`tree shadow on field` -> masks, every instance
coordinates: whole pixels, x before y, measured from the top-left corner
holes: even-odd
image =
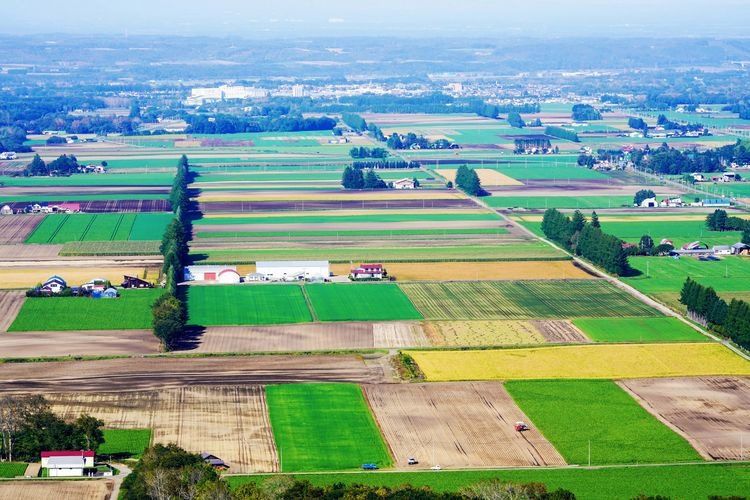
[[[172,347],[172,351],[189,351],[197,349],[201,345],[203,336],[206,331],[205,327],[198,325],[187,325],[178,339],[173,342]]]

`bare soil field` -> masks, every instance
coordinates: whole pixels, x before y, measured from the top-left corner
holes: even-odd
[[[75,195],[71,195],[61,198],[59,186],[16,186],[3,188],[3,193],[8,196],[37,196],[41,198],[58,200],[71,201],[77,196],[86,195],[103,195],[132,194],[169,194],[170,187],[146,186],[130,185],[126,186],[83,186],[75,186]]]
[[[480,168],[475,170],[483,186],[522,186],[525,185],[521,182],[497,171],[492,169],[484,169]],[[455,182],[457,171],[457,169],[436,169],[435,172],[441,176],[451,181]]]
[[[371,209],[446,208],[464,208],[473,209],[478,207],[471,199],[447,198],[439,199],[371,200],[360,199],[338,200],[293,201],[210,201],[202,200],[199,204],[199,210],[204,213],[219,212],[231,212],[242,213],[272,211],[297,211],[320,210]]]
[[[44,215],[5,215],[0,217],[0,245],[16,244],[23,243],[31,232],[39,225],[44,218]]]
[[[546,338],[528,321],[502,320],[477,320],[475,321],[446,321],[428,322],[424,324],[424,330],[431,344],[438,347],[515,345],[540,344],[547,342]]]
[[[326,382],[381,383],[387,379],[382,365],[354,355],[326,356],[239,356],[195,358],[165,357],[150,357],[85,361],[71,361],[0,364],[0,392],[62,392],[74,386],[78,392],[101,392],[104,387],[109,391],[133,391],[207,385],[237,385],[319,381]],[[372,355],[376,358],[384,356]]]
[[[470,280],[475,281],[486,280],[553,279],[591,279],[595,278],[583,270],[573,265],[573,261],[530,261],[468,262],[407,263],[389,263],[384,265],[389,275],[400,281],[457,281]],[[331,270],[336,274],[348,275],[351,266],[346,264],[335,264]]]
[[[0,245],[0,260],[5,261],[34,260],[44,260],[57,258],[59,253],[62,249],[64,245],[18,244],[9,244],[7,245]],[[3,286],[1,280],[0,286]]]
[[[37,500],[41,499],[70,500],[108,500],[113,490],[113,480],[101,480],[67,481],[47,480],[31,481],[27,480],[11,481],[0,481],[0,498],[19,500]]]
[[[363,385],[367,398],[392,453],[398,468],[414,468],[407,465],[407,458],[413,457],[420,461],[418,468],[428,468],[437,464],[447,468],[564,465],[564,460],[515,404],[500,382],[496,382],[450,383],[376,385]],[[514,431],[515,421],[525,421],[532,429],[522,433]]]
[[[398,222],[348,222],[310,223],[249,224],[217,224],[194,226],[194,230],[207,234],[214,232],[277,232],[281,231],[293,233],[299,231],[362,231],[375,230],[379,231],[396,230],[452,229],[481,228],[497,228],[502,227],[503,220],[479,220],[473,221],[457,220],[449,221],[420,221]]]
[[[372,324],[374,345],[375,348],[405,348],[410,346],[421,347],[428,347],[430,344],[420,324],[415,322],[389,322],[385,323],[376,323]]]
[[[747,449],[747,440],[750,433],[750,379],[735,377],[691,377],[684,378],[638,379],[618,382],[622,387],[633,395],[642,406],[687,439],[705,459],[722,460],[746,460],[750,454]]]
[[[587,343],[591,340],[568,320],[534,320],[530,322],[544,337],[550,343]]]
[[[150,330],[120,330],[118,331],[78,331],[3,333],[0,337],[0,357],[5,358],[82,356],[110,356],[155,354],[159,352],[159,342]],[[4,292],[0,292],[0,310],[2,310],[1,296]],[[0,332],[4,331],[0,324]],[[4,317],[0,322],[6,322]],[[14,312],[11,319],[16,317]]]
[[[7,330],[15,319],[25,300],[25,291],[5,290],[0,290],[0,333],[7,332]],[[5,350],[0,348],[0,355],[5,357]],[[0,338],[0,346],[5,336],[5,335],[1,335]]]
[[[253,191],[249,192],[245,190],[229,191],[224,191],[217,193],[202,193],[197,200],[203,202],[213,201],[217,202],[226,201],[318,201],[331,200],[335,201],[368,200],[396,200],[401,201],[405,200],[456,199],[466,199],[465,195],[461,191],[431,190],[418,190],[349,191],[337,190],[324,191],[311,193],[275,191]]]
[[[46,280],[50,277],[56,275],[63,277],[70,286],[76,286],[85,283],[94,278],[104,278],[109,280],[114,284],[119,285],[122,281],[124,275],[144,277],[144,267],[110,266],[83,266],[79,267],[65,266],[51,266],[37,265],[26,267],[0,267],[0,288],[30,288]],[[158,268],[148,268],[147,279],[156,280],[158,276]]]
[[[91,394],[65,393],[48,395],[54,412],[66,419],[73,419],[84,412],[104,421],[107,428],[131,429],[136,428],[152,428],[153,443],[175,443],[189,451],[197,453],[205,451],[220,457],[228,463],[232,473],[273,472],[278,471],[278,460],[268,415],[264,388],[258,385],[251,386],[185,387],[177,389],[144,391],[124,394],[111,392]]]

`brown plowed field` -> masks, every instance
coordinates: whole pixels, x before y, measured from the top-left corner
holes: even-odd
[[[750,438],[750,378],[726,377],[691,377],[687,378],[637,379],[618,382],[624,389],[630,392],[641,405],[688,440],[704,458],[718,460],[747,460],[750,454],[747,449]]]
[[[535,320],[530,322],[544,337],[549,343],[587,343],[591,340],[568,320]]]
[[[46,260],[57,258],[59,253],[62,249],[64,245],[20,244],[10,244],[8,245],[0,245],[0,261],[7,261]],[[0,287],[4,286],[0,278]]]
[[[558,261],[510,261],[488,262],[448,262],[426,263],[389,263],[385,265],[388,274],[400,281],[436,281],[493,280],[548,279],[594,279],[592,275],[573,265],[573,261],[565,260]],[[336,264],[330,269],[336,274],[348,275],[351,266]]]
[[[381,231],[394,230],[454,229],[479,228],[500,228],[502,220],[488,220],[464,221],[460,220],[446,221],[375,222],[362,223],[354,222],[337,222],[332,217],[332,222],[320,223],[285,223],[241,224],[225,224],[195,225],[194,231],[206,234],[214,232],[225,232],[229,233],[244,232],[289,232],[293,233],[299,231],[358,231],[377,230]]]
[[[44,499],[67,500],[108,500],[113,489],[113,480],[84,480],[78,481],[64,480],[43,480],[36,481],[20,480],[18,481],[0,481],[0,498],[18,500],[35,500]]]
[[[25,291],[10,290],[5,291],[0,291],[0,333],[7,332],[7,330],[15,319],[25,300]],[[0,355],[6,356],[5,350],[0,348]],[[5,337],[4,335],[0,337],[0,346]]]
[[[159,342],[150,330],[123,330],[121,331],[74,331],[6,333],[0,335],[0,356],[4,358],[35,357],[88,356],[105,356],[154,354],[159,352]],[[0,324],[0,332],[3,330]]]
[[[12,244],[23,243],[29,235],[43,219],[44,215],[5,215],[0,217],[0,244]]]
[[[407,468],[407,457],[415,457],[420,462],[417,468],[428,468],[437,464],[447,468],[552,465],[564,465],[564,460],[554,448],[534,427],[513,401],[500,382],[494,382],[446,383],[380,385],[365,385],[364,389],[370,405],[399,468]],[[523,421],[530,425],[531,431],[520,433],[514,430],[515,421]]]
[[[541,344],[547,341],[543,335],[528,321],[502,320],[478,320],[474,321],[440,321],[426,323],[424,327],[426,334],[434,346],[447,346],[451,347],[468,346],[524,345],[529,344]]]
[[[370,363],[366,364],[361,357],[350,355],[332,356],[250,356],[194,358],[154,357],[82,361],[0,364],[0,392],[62,392],[73,387],[79,392],[124,391],[134,391],[205,385],[232,385],[269,384],[295,382],[332,382],[377,383],[385,382],[386,375],[381,365]]]
[[[229,471],[234,473],[265,472],[274,472],[278,470],[278,461],[266,405],[265,392],[262,386],[193,387],[126,393],[103,393],[89,394],[65,393],[48,395],[54,412],[66,419],[74,419],[83,412],[103,420],[107,428],[152,428],[152,442],[161,444],[175,443],[186,450],[197,453],[205,451],[220,457],[231,466]]]

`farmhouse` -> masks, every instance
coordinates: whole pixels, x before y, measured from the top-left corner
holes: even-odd
[[[80,288],[88,292],[92,292],[97,291],[101,292],[109,287],[109,281],[105,278],[94,278],[80,287]]]
[[[94,451],[41,451],[41,464],[42,468],[47,468],[49,477],[78,477],[83,476],[84,468],[89,468],[94,467]]]
[[[81,207],[79,203],[62,203],[52,207],[52,210],[56,212],[71,213],[77,213],[81,211]]]
[[[352,279],[382,279],[386,273],[382,265],[383,264],[363,264],[356,268],[351,270]]]
[[[663,199],[660,203],[660,207],[682,207],[683,205],[682,199],[679,197],[675,197],[677,198],[671,198]]]
[[[745,244],[740,242],[737,243],[731,246],[731,253],[734,255],[749,255],[750,253],[750,245]]]
[[[68,286],[64,279],[56,275],[49,278],[42,284],[41,291],[49,293],[58,294]]]
[[[319,280],[324,280],[330,277],[330,266],[328,261],[258,261],[256,264],[256,272],[265,275],[268,280],[275,281]]]
[[[200,454],[202,459],[208,464],[215,468],[215,469],[219,469],[224,470],[229,468],[229,465],[227,464],[221,459],[214,455],[204,451]]]
[[[197,265],[193,266],[186,266],[184,270],[184,281],[217,281],[221,283],[233,284],[240,282],[240,276],[235,266],[228,266]]]
[[[405,178],[401,179],[393,182],[393,188],[396,189],[415,189],[415,184],[413,179]]]

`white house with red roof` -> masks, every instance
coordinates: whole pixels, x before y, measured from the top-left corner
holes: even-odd
[[[80,477],[84,475],[84,468],[93,468],[95,455],[94,451],[88,450],[80,450],[76,451],[41,451],[41,467],[48,469],[48,477]]]
[[[351,275],[353,279],[381,279],[385,276],[385,271],[382,264],[363,264],[358,267],[351,270]]]

